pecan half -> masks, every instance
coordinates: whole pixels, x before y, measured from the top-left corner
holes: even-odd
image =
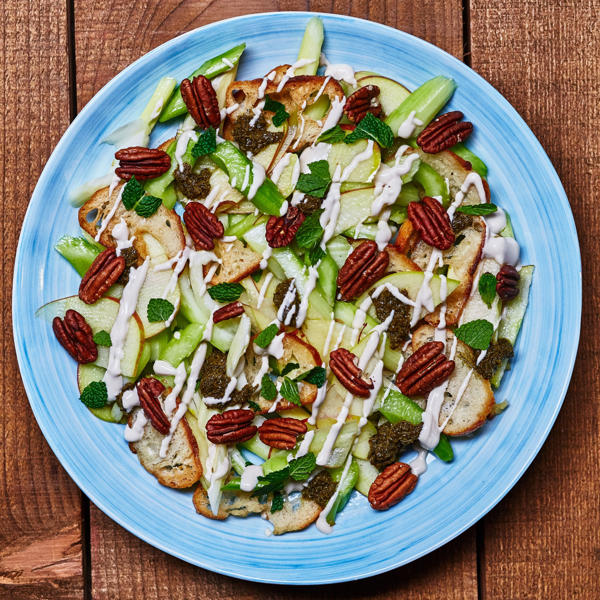
[[[201,203],[197,202],[189,202],[186,206],[184,211],[183,218],[187,229],[194,243],[196,249],[207,250],[212,250],[214,247],[214,239],[222,237],[224,233],[224,226],[212,212]]]
[[[445,250],[451,247],[455,240],[455,235],[448,214],[441,204],[436,199],[429,197],[424,197],[422,202],[410,202],[407,209],[408,218],[426,243],[441,250]]]
[[[80,299],[87,304],[93,304],[105,294],[111,286],[115,284],[124,271],[126,262],[123,256],[117,257],[115,251],[111,249],[107,249],[100,253],[96,258],[82,279],[80,285],[78,294]]]
[[[368,499],[372,507],[376,510],[386,510],[400,501],[414,489],[418,480],[417,476],[413,474],[409,465],[401,462],[396,462],[383,470],[371,485],[368,495]]]
[[[180,89],[183,100],[190,114],[196,122],[199,127],[206,129],[211,126],[215,128],[219,126],[221,119],[217,95],[210,81],[204,75],[200,75],[191,80],[185,79],[181,82]]]
[[[338,274],[337,280],[337,284],[340,289],[340,293],[342,301],[350,301],[359,296],[385,274],[389,261],[389,255],[384,251],[379,252],[377,245],[374,241],[368,240],[356,247],[346,260]]]
[[[459,111],[452,111],[442,115],[429,124],[417,137],[417,143],[425,153],[429,153],[434,154],[450,148],[456,144],[465,140],[470,135],[473,130],[473,124],[470,122],[460,122],[464,115]]]
[[[227,410],[221,414],[216,414],[211,417],[206,424],[207,439],[216,444],[225,444],[240,443],[248,440],[256,434],[257,428],[252,422],[254,415],[253,410],[243,409]]]
[[[377,117],[381,116],[382,112],[381,106],[377,100],[381,89],[375,85],[368,85],[359,89],[348,97],[344,106],[344,112],[350,121],[357,124],[365,117],[367,113],[371,113]]]
[[[283,247],[289,245],[292,241],[301,225],[305,221],[305,216],[299,208],[295,207],[290,207],[285,215],[279,217],[271,216],[268,221],[266,227],[266,240],[270,247],[275,248]]]
[[[222,321],[234,318],[244,313],[244,306],[238,301],[232,302],[215,311],[213,314],[213,323],[218,323]]]
[[[260,440],[268,446],[279,449],[292,449],[296,444],[298,435],[306,433],[307,429],[306,423],[298,419],[285,417],[268,419],[259,427],[258,432]]]
[[[496,277],[497,281],[496,290],[499,297],[503,300],[510,300],[516,297],[519,292],[519,287],[520,275],[514,266],[505,263],[500,269]]]
[[[94,362],[98,356],[97,346],[93,340],[93,332],[83,316],[75,310],[70,309],[65,312],[64,320],[57,317],[53,318],[52,327],[55,335],[59,342],[78,363],[83,364]]]
[[[170,423],[168,418],[164,411],[160,402],[160,396],[165,390],[164,385],[158,380],[152,377],[145,377],[139,381],[136,385],[140,405],[152,425],[157,431],[163,435],[167,435],[170,430]]]
[[[119,167],[115,170],[116,175],[122,179],[129,180],[133,175],[138,180],[145,180],[155,178],[168,171],[171,165],[171,160],[168,154],[162,150],[136,146],[119,150],[115,153],[115,157],[120,163]]]
[[[330,368],[344,387],[353,394],[362,397],[368,397],[374,386],[371,380],[365,381],[362,377],[362,371],[355,363],[356,357],[353,353],[343,348],[334,350],[330,354]]]
[[[447,359],[444,353],[444,343],[440,341],[431,341],[422,346],[405,361],[396,378],[396,384],[402,393],[408,396],[413,396],[426,394],[439,385],[448,378],[455,368],[455,362]]]

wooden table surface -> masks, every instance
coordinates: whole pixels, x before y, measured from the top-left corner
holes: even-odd
[[[598,182],[600,175],[600,0],[304,0],[8,0],[2,0],[0,62],[2,66],[0,128],[3,152],[1,185],[2,259],[2,356],[0,438],[0,599],[207,599],[292,598],[465,599],[600,598],[600,532],[598,459],[600,359],[598,306],[599,270],[592,265],[599,249]],[[523,478],[500,504],[479,523],[443,548],[405,567],[365,581],[317,588],[285,588],[238,581],[191,566],[146,545],[112,522],[82,495],[51,453],[33,418],[19,377],[11,333],[11,285],[15,248],[28,200],[46,160],[73,117],[107,81],[144,53],[184,31],[239,14],[279,10],[310,10],[355,15],[396,27],[432,42],[466,62],[502,92],[525,119],[544,146],[561,177],[575,215],[582,251],[584,278],[583,328],[578,360],[565,404],[546,444]]]

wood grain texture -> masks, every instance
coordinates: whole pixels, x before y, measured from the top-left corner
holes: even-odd
[[[0,185],[2,246],[0,330],[3,374],[0,385],[2,404],[0,421],[0,599],[79,598],[83,595],[80,493],[53,456],[36,424],[20,381],[15,375],[18,371],[11,332],[11,287],[14,256],[23,217],[34,185],[47,159],[69,122],[69,113],[66,4],[48,0],[41,2],[4,0],[0,14],[0,68],[2,72],[0,87],[3,109],[0,113],[0,132],[2,153]]]
[[[600,275],[597,266],[600,218],[597,208],[597,182],[600,177],[600,135],[597,125],[600,114],[600,62],[598,58],[600,1],[596,0],[556,0],[550,3],[531,0],[473,0],[471,7],[471,43],[473,67],[501,91],[524,117],[547,151],[563,182],[575,216],[582,251],[584,305],[579,356],[569,393],[557,422],[543,449],[527,473],[503,502],[484,520],[485,544],[481,560],[483,598],[597,598],[600,567],[600,517],[597,437],[600,429],[600,408],[597,391],[600,384],[599,323],[597,315]],[[502,26],[500,35],[490,35],[494,23]]]

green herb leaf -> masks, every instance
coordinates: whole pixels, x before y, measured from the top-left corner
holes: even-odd
[[[306,481],[316,466],[316,457],[311,451],[305,455],[299,458],[291,460],[287,468],[289,471],[289,476],[296,481]]]
[[[260,268],[259,270],[255,271],[251,274],[251,278],[252,278],[254,282],[258,282],[261,279],[263,272]]]
[[[158,209],[162,203],[162,199],[151,195],[146,195],[139,200],[135,207],[135,211],[138,215],[142,217],[147,218],[153,215]]]
[[[268,360],[269,362],[269,366],[271,370],[272,374],[277,376],[281,375],[279,368],[278,362],[276,358],[272,356],[269,356]]]
[[[302,374],[296,377],[296,381],[305,381],[309,383],[313,384],[320,388],[325,384],[326,376],[326,370],[321,366],[317,366]]]
[[[239,299],[244,290],[243,286],[238,283],[231,283],[223,282],[209,288],[208,289],[209,294],[212,299],[221,302],[231,302]]]
[[[102,330],[93,335],[93,341],[99,346],[111,347],[112,343],[111,338],[109,332],[105,331],[106,330]]]
[[[93,381],[85,387],[81,394],[80,398],[81,402],[89,408],[101,408],[106,405],[108,397],[106,383],[103,381]]]
[[[298,387],[297,383],[286,376],[280,388],[280,393],[283,398],[296,405],[301,406],[300,396]]]
[[[282,370],[280,375],[284,376],[291,372],[292,371],[299,368],[299,364],[297,363],[289,362],[291,363],[286,364]]]
[[[481,216],[488,215],[494,213],[498,210],[496,205],[489,203],[482,203],[484,204],[467,205],[463,205],[458,207],[457,211],[469,215]]]
[[[272,500],[270,512],[273,513],[280,511],[283,508],[284,504],[284,499],[282,494],[278,492],[276,493],[275,493]]]
[[[215,152],[216,148],[216,132],[214,128],[210,127],[209,128],[201,132],[196,143],[192,149],[192,155],[195,159]]]
[[[152,298],[149,302],[147,308],[147,318],[149,322],[159,322],[168,320],[175,310],[174,305],[166,299],[158,298]]]
[[[482,350],[486,350],[490,344],[494,329],[492,323],[484,319],[473,320],[462,325],[454,331],[455,336],[473,349]]]
[[[322,211],[320,210],[313,213],[306,218],[300,226],[296,234],[295,239],[299,247],[307,249],[310,249],[314,247],[319,243],[324,231],[319,221]]]
[[[327,130],[320,135],[317,140],[319,142],[326,142],[331,144],[340,142],[344,140],[346,133],[339,125],[334,126],[334,127]]]
[[[283,124],[283,122],[289,118],[289,113],[285,110],[285,106],[281,103],[273,100],[267,95],[265,98],[264,110],[269,111],[275,113],[272,119],[272,122],[274,126],[278,127]]]
[[[349,144],[357,141],[360,139],[370,139],[376,142],[382,147],[387,148],[392,146],[394,141],[394,134],[390,127],[371,113],[367,113],[366,115],[349,135],[345,137],[344,142]]]
[[[133,175],[130,180],[126,184],[122,193],[121,200],[123,204],[127,210],[131,210],[142,196],[144,195],[144,189],[142,185],[136,179]]]
[[[254,341],[256,345],[262,348],[266,348],[271,343],[278,333],[279,327],[274,323],[270,325],[258,334]]]
[[[331,182],[331,176],[329,170],[329,163],[325,160],[322,160],[307,164],[311,173],[303,173],[299,176],[296,189],[306,194],[320,198],[324,197]]]
[[[308,251],[308,261],[311,266],[315,265],[324,258],[326,253],[323,250],[320,245],[316,245]]]
[[[456,246],[457,246],[465,239],[465,235],[463,234],[461,234],[457,236],[453,245]]]
[[[261,410],[259,405],[255,402],[251,400],[248,400],[247,402],[249,406],[254,412],[258,412]]]
[[[496,295],[496,290],[497,278],[492,274],[486,271],[480,278],[478,284],[478,289],[482,299],[487,305],[490,309],[493,301]]]
[[[273,401],[277,396],[277,389],[274,383],[268,374],[264,374],[261,380],[261,391],[260,395],[268,401]]]
[[[271,472],[266,475],[258,477],[258,485],[253,492],[252,496],[257,496],[280,491],[283,487],[290,475],[290,471],[288,467],[280,470]]]

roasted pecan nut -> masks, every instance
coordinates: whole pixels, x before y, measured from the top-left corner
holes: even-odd
[[[305,216],[299,208],[295,207],[290,207],[285,215],[280,217],[271,216],[268,221],[266,227],[266,240],[270,247],[275,248],[283,247],[289,245],[292,241],[301,225],[305,221]]]
[[[211,126],[217,128],[221,122],[220,112],[217,95],[210,81],[201,74],[192,80],[185,79],[181,82],[180,89],[183,100],[191,116],[202,129],[206,129]]]
[[[258,432],[260,440],[267,445],[273,448],[291,450],[296,444],[298,436],[306,433],[307,429],[306,423],[298,419],[285,417],[268,419],[259,427]]]
[[[520,275],[514,266],[508,264],[504,264],[499,271],[496,277],[497,281],[496,290],[499,297],[503,300],[510,300],[516,297],[519,292],[519,287]]]
[[[133,175],[138,180],[143,180],[152,179],[157,177],[168,171],[171,165],[171,160],[168,154],[162,150],[136,146],[119,150],[115,154],[115,158],[119,161],[120,165],[115,171],[116,175],[122,179],[129,180]]]
[[[372,507],[376,510],[386,510],[400,501],[414,489],[418,480],[417,476],[413,474],[409,465],[401,462],[396,462],[384,469],[377,477],[371,485],[368,495],[368,499]]]
[[[83,316],[75,310],[70,309],[66,311],[64,319],[57,317],[53,319],[52,325],[54,333],[59,342],[78,363],[83,364],[94,362],[98,356],[97,346],[93,340],[93,332]]]
[[[93,304],[105,294],[111,286],[115,284],[124,271],[126,262],[123,256],[116,256],[115,250],[107,249],[100,253],[96,258],[82,279],[80,285],[78,294],[80,299],[87,304]]]
[[[214,214],[204,205],[198,202],[189,202],[186,206],[184,211],[183,218],[187,229],[194,243],[196,249],[205,250],[212,250],[214,247],[214,239],[222,237],[224,233],[224,226]]]
[[[382,108],[378,101],[378,97],[381,89],[375,85],[368,85],[359,89],[348,97],[344,106],[344,112],[350,121],[357,124],[365,117],[367,113],[371,113],[378,118],[382,113]]]
[[[444,354],[444,343],[440,341],[431,341],[422,346],[405,361],[396,378],[396,384],[402,393],[408,396],[422,395],[428,393],[447,379],[456,367],[454,361],[448,360]]]
[[[464,115],[459,111],[453,111],[444,114],[437,118],[424,129],[417,138],[417,143],[424,152],[434,154],[450,148],[456,144],[467,139],[473,130],[473,124],[470,122],[460,122]]]
[[[338,274],[337,280],[337,284],[340,289],[340,293],[342,301],[350,301],[357,297],[383,276],[387,268],[389,261],[389,255],[384,251],[379,252],[377,245],[374,241],[368,240],[356,247],[346,260]]]
[[[243,409],[227,410],[221,414],[216,414],[211,417],[206,424],[207,439],[216,444],[227,444],[240,443],[248,440],[256,434],[257,428],[252,422],[254,415],[253,410]]]
[[[222,321],[234,318],[244,313],[244,306],[238,301],[232,302],[215,311],[213,314],[213,323],[218,323]]]
[[[170,423],[168,418],[164,411],[160,402],[160,396],[165,390],[164,385],[158,380],[152,377],[145,377],[139,381],[136,385],[140,405],[143,410],[145,415],[150,421],[152,425],[157,431],[163,435],[167,435],[170,430]]]
[[[413,202],[409,203],[407,211],[409,219],[424,241],[428,244],[441,250],[445,250],[451,247],[455,240],[455,235],[448,214],[443,207],[440,202],[430,197],[424,197],[422,202]]]
[[[362,397],[368,397],[374,386],[371,380],[365,381],[362,377],[362,371],[355,363],[356,357],[353,353],[343,348],[334,350],[330,354],[330,368],[344,387],[353,394]]]

